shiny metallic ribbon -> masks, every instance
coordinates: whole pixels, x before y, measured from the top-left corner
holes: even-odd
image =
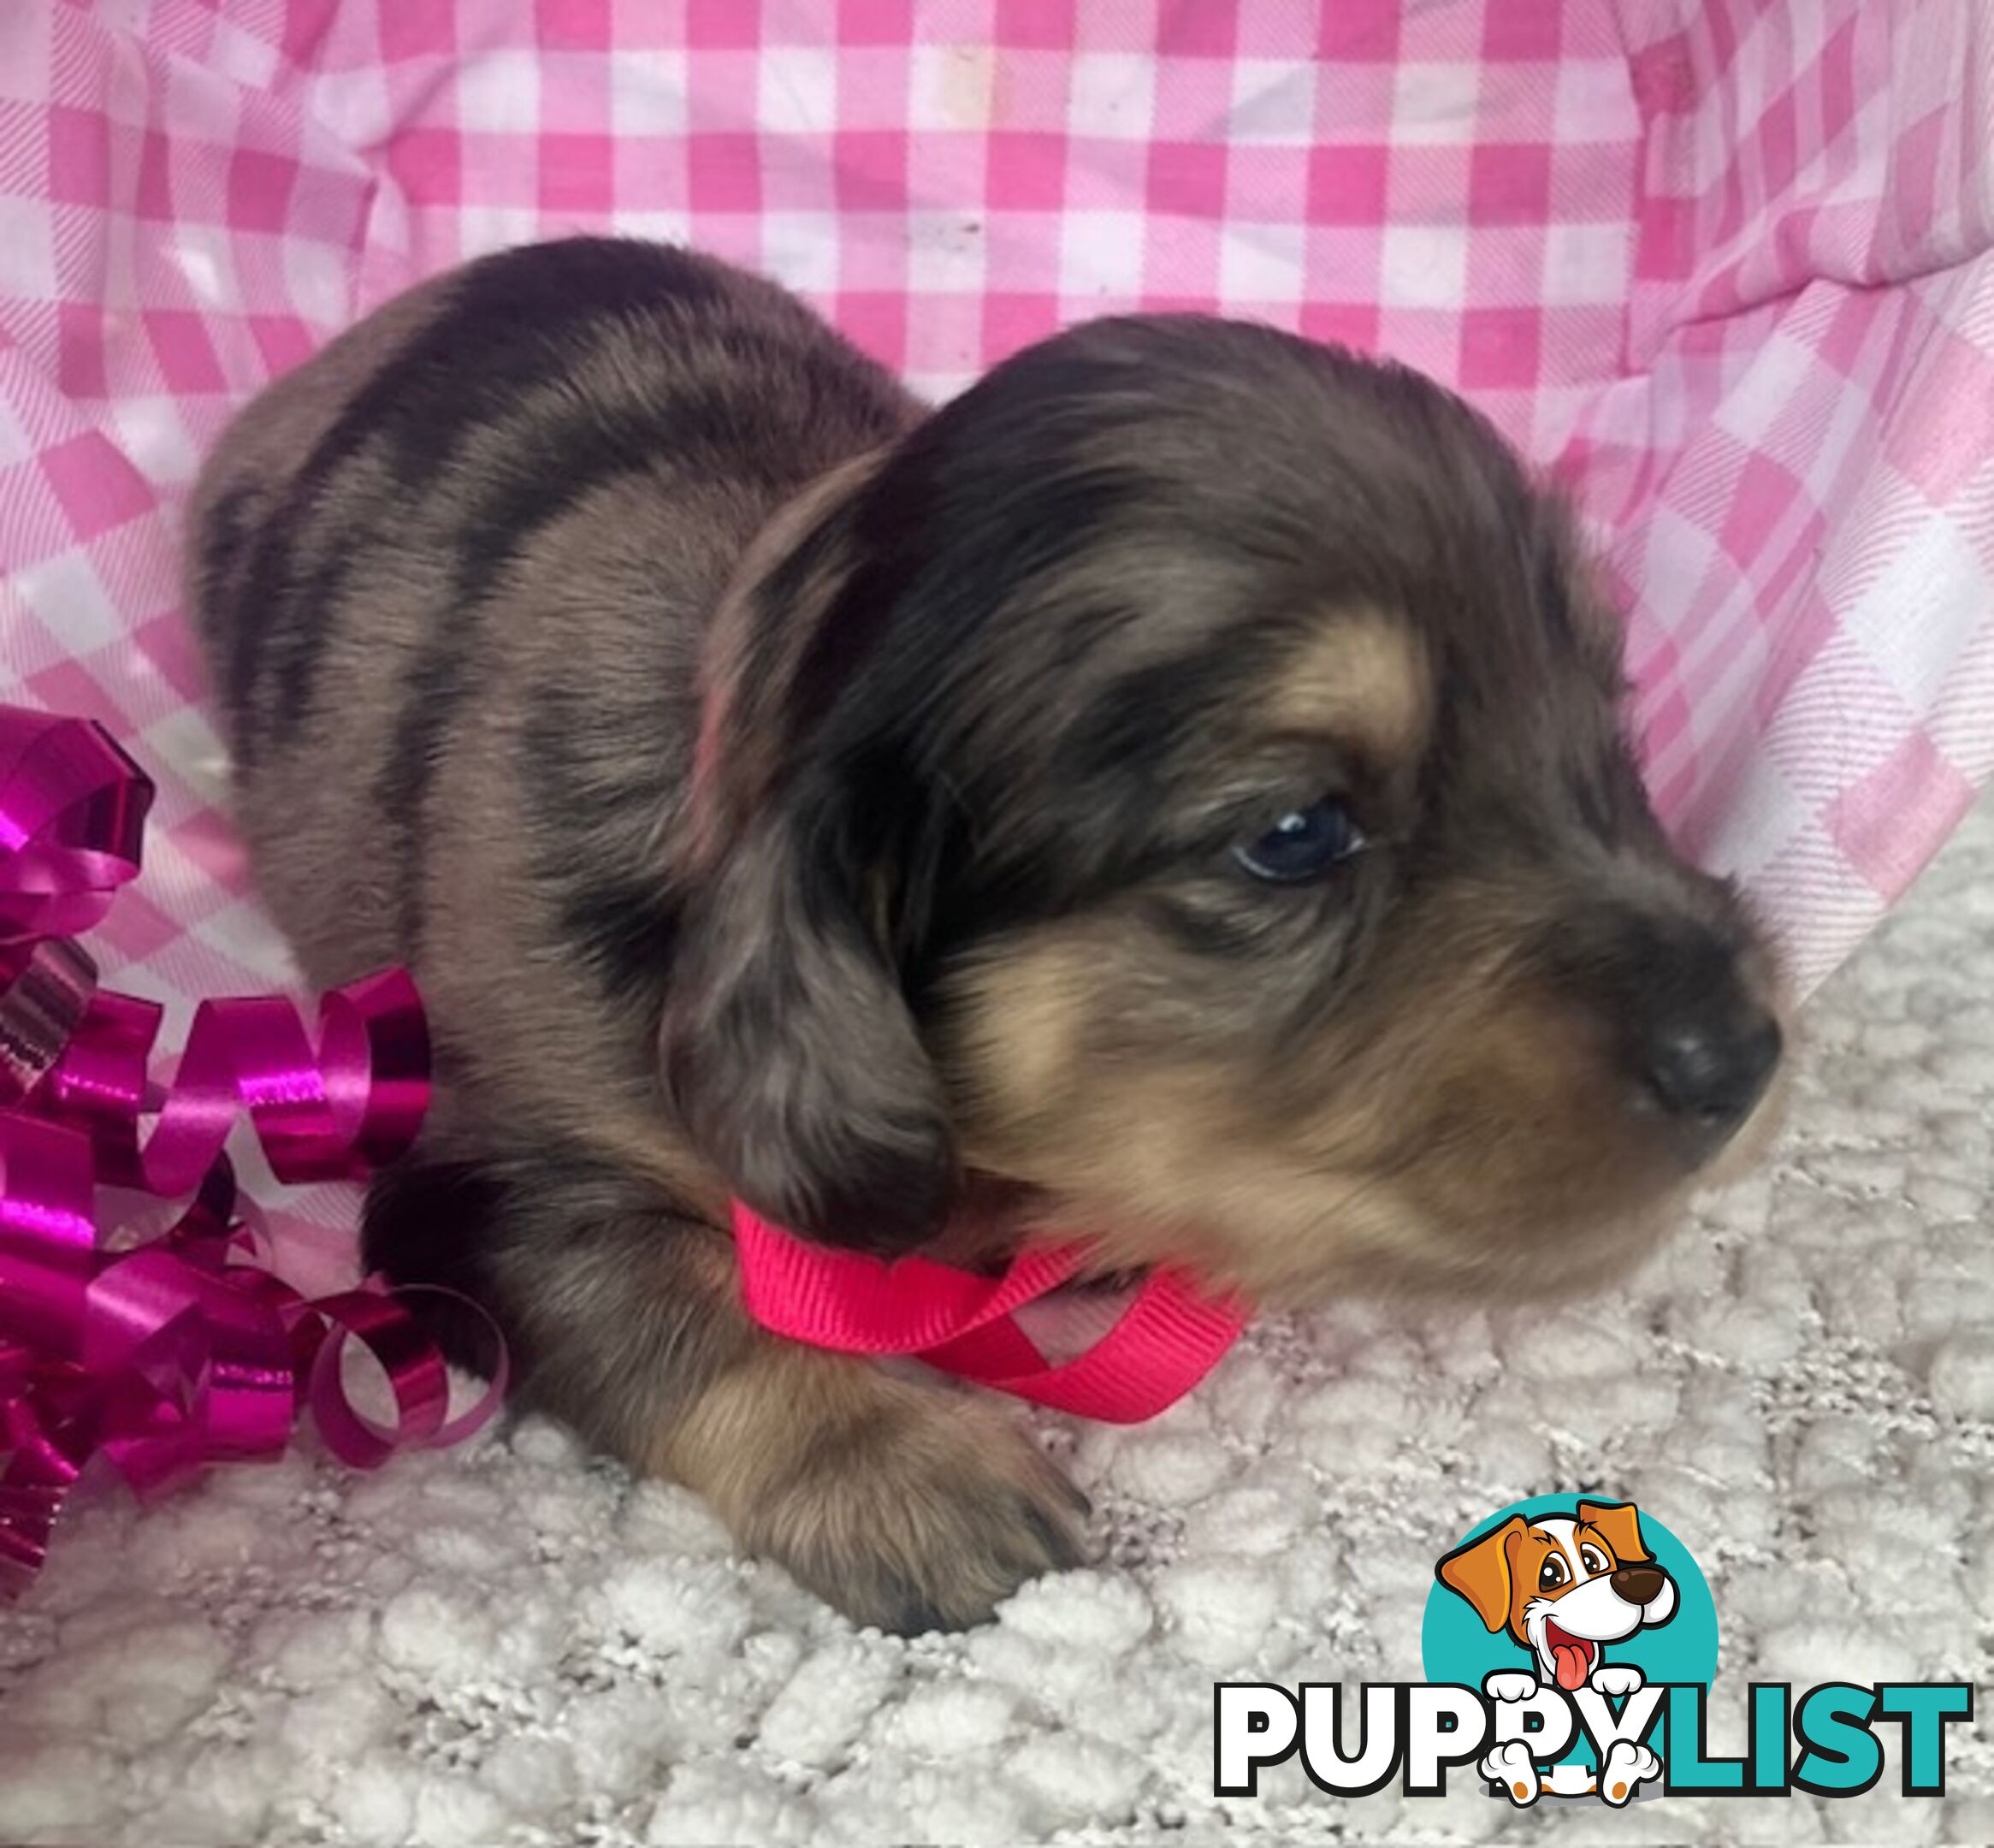
[[[288,1183],[360,1176],[411,1143],[429,1102],[429,1045],[418,997],[403,972],[371,976],[323,997],[316,1047],[293,1006],[277,997],[210,1001],[198,1009],[170,1087],[153,1086],[148,1072],[162,1017],[157,1004],[98,988],[93,962],[70,938],[102,921],[119,889],[137,875],[151,784],[95,724],[0,706],[0,1593],[21,1590],[39,1572],[66,1496],[86,1467],[104,1459],[143,1497],[162,1493],[220,1460],[271,1460],[283,1452],[307,1409],[328,1448],[348,1463],[373,1467],[400,1448],[453,1442],[488,1421],[505,1389],[504,1345],[492,1329],[491,1386],[466,1413],[450,1419],[446,1365],[397,1294],[368,1286],[309,1301],[263,1265],[253,1235],[236,1219],[236,1188],[222,1146],[246,1111],[276,1178]],[[168,1231],[143,1241],[99,1217],[100,1186],[187,1204]],[[386,1427],[356,1409],[343,1386],[342,1353],[353,1338],[372,1352],[392,1388],[398,1420]]]

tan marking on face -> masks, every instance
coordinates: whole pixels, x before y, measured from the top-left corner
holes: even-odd
[[[1269,1304],[1311,1302],[1342,1288],[1411,1288],[1489,1301],[1577,1293],[1606,1281],[1646,1252],[1680,1192],[1666,1153],[1645,1143],[1619,1105],[1611,1049],[1599,1024],[1510,968],[1492,905],[1434,930],[1450,940],[1408,949],[1432,973],[1393,1009],[1390,974],[1380,975],[1381,1006],[1361,996],[1276,1062],[1225,1035],[1236,997],[1189,1000],[1184,951],[1150,942],[1133,917],[1098,915],[1050,927],[957,974],[944,1065],[954,1083],[964,1149],[973,1164],[1045,1190],[1041,1236],[1086,1234],[1110,1267],[1170,1262]]]
[[[1080,927],[1024,954],[991,962],[971,979],[961,1015],[962,1044],[976,1116],[1017,1124],[1043,1111],[1057,1111],[1080,1070],[1077,1037],[1085,1016],[1090,960],[1113,949],[1109,933]]]
[[[1271,691],[1267,715],[1276,732],[1323,734],[1376,763],[1409,771],[1423,749],[1431,724],[1433,693],[1425,644],[1409,622],[1372,609],[1337,614],[1327,620],[1283,665]]]

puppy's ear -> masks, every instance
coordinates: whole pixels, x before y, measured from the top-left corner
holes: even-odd
[[[899,707],[859,682],[860,631],[877,640],[890,599],[844,608],[866,547],[855,527],[857,501],[891,453],[887,447],[854,459],[802,489],[757,535],[714,615],[702,664],[702,713],[690,808],[687,897],[661,1029],[660,1071],[668,1097],[693,1141],[743,1202],[802,1236],[884,1254],[900,1253],[938,1232],[957,1185],[956,1151],[941,1082],[927,1057],[906,998],[891,931],[907,892],[905,807],[918,802],[911,777],[870,763]]]
[[[1525,1518],[1516,1514],[1502,1525],[1442,1558],[1435,1567],[1438,1581],[1466,1600],[1491,1633],[1502,1630],[1508,1623],[1512,1592],[1512,1545],[1529,1531]]]
[[[924,1050],[883,939],[863,915],[866,870],[845,863],[835,814],[787,798],[713,863],[689,902],[661,1030],[661,1073],[669,1099],[697,1148],[754,1211],[806,1237],[885,1254],[905,1251],[938,1230],[956,1184],[956,1148],[940,1082]]]
[[[1623,1564],[1646,1561],[1652,1558],[1642,1538],[1636,1507],[1632,1504],[1600,1504],[1581,1502],[1577,1509],[1577,1520],[1598,1531],[1606,1539],[1617,1562]]]

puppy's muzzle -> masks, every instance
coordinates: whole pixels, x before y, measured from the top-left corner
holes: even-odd
[[[1693,928],[1665,945],[1650,945],[1650,955],[1636,974],[1624,1051],[1640,1108],[1659,1114],[1692,1166],[1710,1159],[1738,1132],[1766,1093],[1784,1052],[1784,1035],[1778,1017],[1748,979],[1745,957],[1716,933]]]

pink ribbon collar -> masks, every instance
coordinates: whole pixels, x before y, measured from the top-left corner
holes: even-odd
[[[1160,1270],[1140,1284],[1110,1329],[1086,1350],[1063,1362],[1050,1364],[1016,1320],[1016,1311],[1068,1283],[1083,1269],[1083,1247],[1026,1253],[998,1276],[987,1279],[916,1255],[890,1263],[809,1243],[736,1204],[734,1221],[748,1307],[756,1320],[775,1332],[819,1347],[855,1354],[907,1356],[998,1391],[1104,1422],[1135,1424],[1153,1416],[1195,1388],[1236,1340],[1248,1317],[1243,1304],[1203,1295],[1184,1276]]]

